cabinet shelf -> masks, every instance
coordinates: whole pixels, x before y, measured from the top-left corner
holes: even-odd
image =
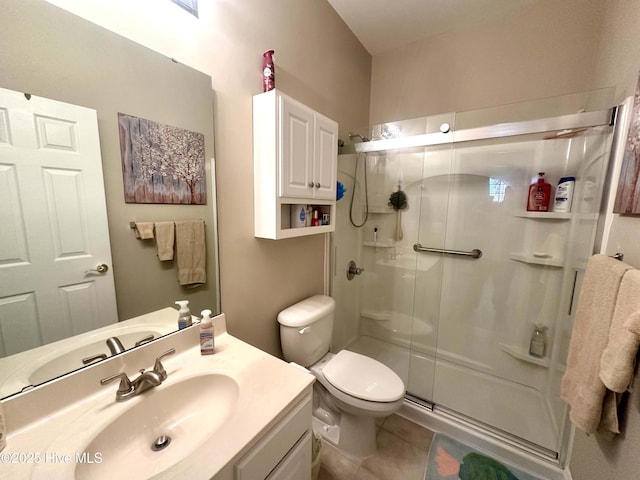
[[[537,265],[546,266],[557,268],[562,268],[564,264],[563,260],[552,257],[538,257],[522,253],[510,253],[509,256],[510,259],[524,263]]]
[[[504,352],[517,359],[523,361],[536,365],[547,368],[550,366],[550,360],[544,357],[542,358],[537,358],[530,355],[521,347],[514,345],[499,343],[500,347]]]

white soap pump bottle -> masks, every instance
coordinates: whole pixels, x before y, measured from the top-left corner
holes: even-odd
[[[214,332],[212,320],[211,315],[212,311],[207,309],[201,312],[202,318],[200,325],[200,349],[202,355],[208,355],[214,353]]]
[[[174,303],[180,306],[178,314],[178,328],[183,329],[188,326],[192,325],[192,320],[190,310],[188,306],[190,302],[187,300],[183,300],[181,301],[177,301]]]

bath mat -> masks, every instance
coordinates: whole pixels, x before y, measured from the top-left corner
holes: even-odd
[[[425,480],[543,480],[542,478],[532,476],[513,467],[502,463],[477,451],[473,448],[441,434],[436,434],[432,442],[429,453]]]

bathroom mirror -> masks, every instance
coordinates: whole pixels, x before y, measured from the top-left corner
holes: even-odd
[[[197,315],[206,308],[219,313],[219,278],[218,273],[214,163],[213,96],[210,77],[41,0],[10,1],[0,0],[3,13],[0,17],[0,35],[3,47],[0,51],[0,88],[96,110],[108,221],[112,262],[107,273],[114,277],[118,322],[175,305],[176,300],[189,300],[192,314]],[[203,134],[205,138],[206,181],[207,205],[125,204],[118,121],[118,112]],[[178,281],[176,261],[159,262],[154,240],[138,240],[129,223],[139,221],[172,221],[198,219],[204,220],[207,252],[207,283],[193,288],[182,287]],[[0,290],[0,342],[3,341],[3,327],[20,321],[23,313],[18,307],[1,308],[12,303],[11,295]],[[2,268],[8,261],[0,257],[0,276],[5,275],[5,283],[12,280],[7,268]],[[44,340],[39,338],[30,340],[35,347],[61,339]],[[17,392],[3,390],[0,384],[0,399]],[[43,189],[37,182],[33,186],[34,192]],[[29,203],[29,198],[21,198],[23,206]],[[0,107],[0,128],[4,118]],[[4,366],[0,357],[0,375]],[[3,349],[11,354],[12,346]],[[28,335],[26,327],[21,335]],[[83,332],[75,330],[72,336]],[[54,317],[53,321],[65,321]]]

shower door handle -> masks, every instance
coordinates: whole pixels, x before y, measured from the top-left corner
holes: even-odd
[[[483,254],[480,249],[476,249],[469,251],[464,251],[444,249],[440,248],[424,247],[418,243],[413,245],[413,250],[417,252],[436,253],[448,255],[465,256],[477,259],[481,258]]]

